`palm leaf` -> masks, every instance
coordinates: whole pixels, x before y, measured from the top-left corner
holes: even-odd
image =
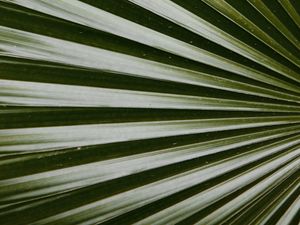
[[[129,0],[107,1],[80,0],[0,0],[0,115],[0,225],[55,224],[230,224],[299,224],[300,205],[300,3],[295,0],[239,0]]]

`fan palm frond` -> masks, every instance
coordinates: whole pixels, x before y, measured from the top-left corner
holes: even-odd
[[[0,0],[0,212],[0,225],[81,224],[138,224],[142,225],[197,224],[201,225],[224,224],[282,224],[299,224],[300,210],[300,2],[295,0],[127,0],[105,1],[83,0]]]

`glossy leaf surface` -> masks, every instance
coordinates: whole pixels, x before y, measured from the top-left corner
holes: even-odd
[[[60,225],[95,224],[185,225],[189,224],[210,225],[216,224],[279,225],[299,224],[300,217],[300,3],[296,0],[101,0],[0,0],[0,225],[27,225],[56,224]]]

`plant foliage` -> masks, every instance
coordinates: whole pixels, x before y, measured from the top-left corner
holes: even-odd
[[[299,224],[300,208],[300,0],[77,0],[0,0],[0,225],[83,224],[130,224],[149,225],[190,224],[209,225],[218,224],[277,225]]]

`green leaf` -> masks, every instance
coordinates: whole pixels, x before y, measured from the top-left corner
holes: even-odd
[[[129,0],[107,1],[78,0],[0,0],[0,225],[81,224],[138,224],[142,225],[191,224],[249,224],[280,225],[299,224],[300,183],[300,4],[294,0],[249,0],[245,1],[227,0]]]

